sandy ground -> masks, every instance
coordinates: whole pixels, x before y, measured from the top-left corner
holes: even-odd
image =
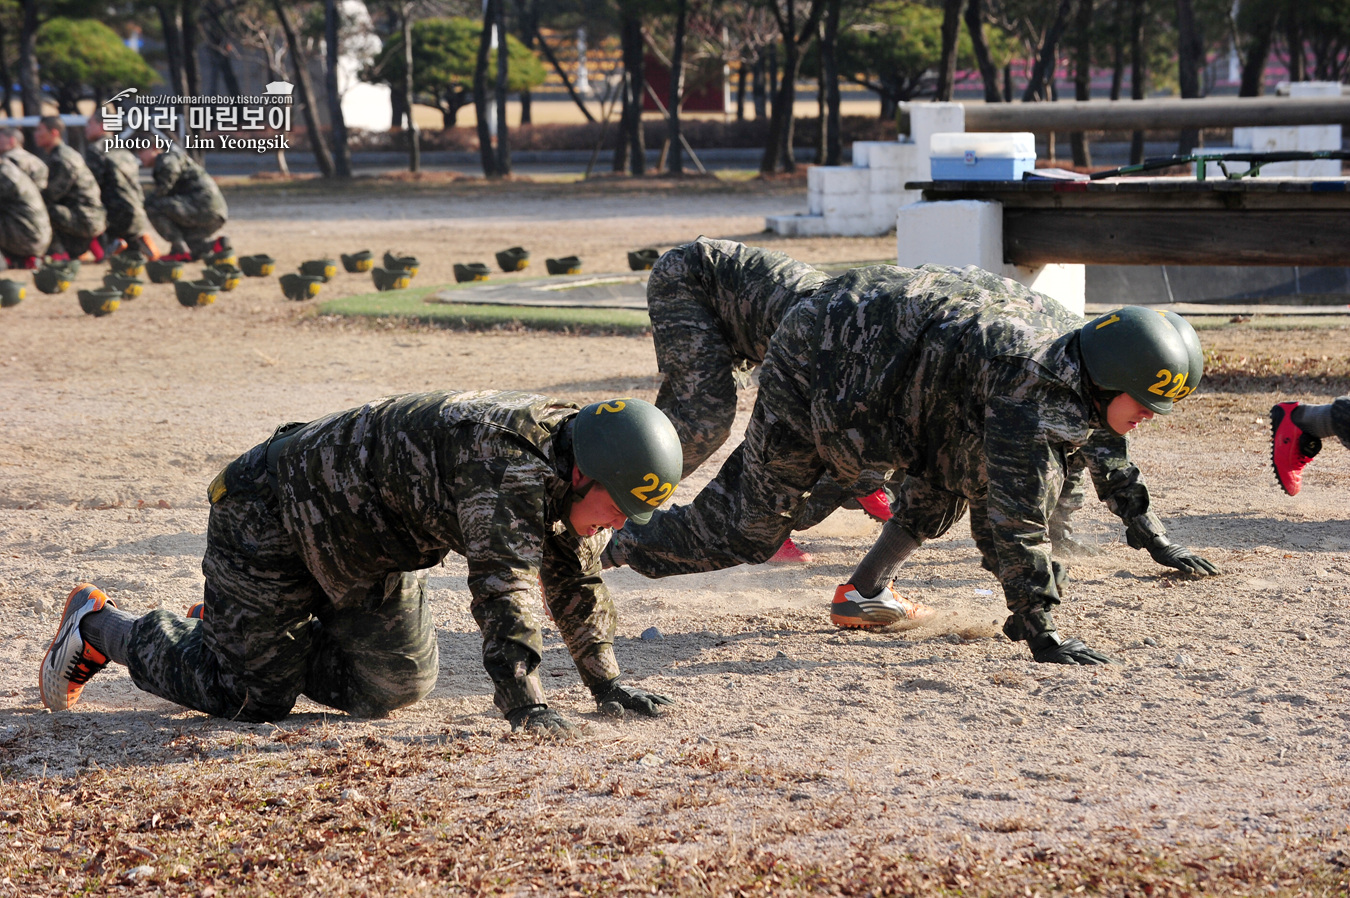
[[[181,309],[163,286],[101,320],[82,315],[73,295],[36,295],[0,314],[0,773],[0,807],[14,783],[66,782],[91,766],[180,774],[204,758],[243,763],[272,752],[281,762],[372,734],[394,744],[434,738],[483,747],[427,787],[474,804],[481,784],[533,776],[510,815],[627,822],[673,834],[667,852],[714,851],[740,841],[811,859],[863,839],[889,853],[939,857],[954,843],[1018,852],[1059,845],[1129,844],[1184,853],[1274,848],[1324,859],[1350,847],[1350,753],[1347,652],[1350,617],[1350,454],[1333,445],[1312,465],[1303,495],[1285,499],[1269,474],[1266,411],[1286,387],[1277,376],[1244,392],[1200,391],[1170,418],[1149,423],[1132,443],[1171,534],[1221,565],[1223,576],[1199,581],[1176,575],[1124,545],[1121,526],[1095,501],[1080,514],[1080,532],[1102,554],[1074,560],[1060,627],[1120,660],[1102,669],[1039,665],[997,633],[1005,612],[997,583],[981,570],[965,524],[918,552],[897,587],[942,610],[930,626],[865,633],[834,630],[825,606],[878,529],[860,512],[842,511],[798,540],[815,558],[806,566],[768,565],[652,582],[625,570],[606,574],[621,611],[617,650],[628,679],[680,702],[662,721],[599,717],[553,629],[546,630],[545,685],[557,706],[584,730],[562,746],[502,736],[508,728],[492,708],[459,557],[430,572],[441,650],[441,678],[429,699],[384,721],[354,721],[304,701],[280,728],[210,720],[138,691],[120,668],[98,675],[74,714],[48,714],[37,697],[37,669],[68,589],[84,578],[100,584],[126,610],[184,609],[201,595],[207,483],[221,466],[286,420],[304,420],[386,394],[437,388],[524,388],[584,401],[622,393],[653,397],[656,376],[650,339],[398,329],[318,320],[268,282],[251,281],[206,309]],[[764,214],[800,209],[801,187],[724,193],[536,190],[520,187],[318,197],[281,190],[232,195],[229,231],[240,253],[271,251],[285,271],[311,255],[401,247],[425,261],[419,283],[450,282],[453,261],[491,260],[491,251],[522,242],[542,257],[577,252],[591,271],[620,270],[628,248],[669,245],[703,234],[758,240]],[[1350,331],[1331,329],[1291,334],[1229,330],[1205,339],[1223,352],[1347,356]],[[781,241],[771,244],[814,262],[887,258],[894,239]],[[323,295],[365,292],[367,280],[342,274]],[[676,493],[686,501],[716,467],[721,455]],[[695,753],[722,758],[721,766],[689,763]],[[1332,394],[1305,384],[1308,399]]]

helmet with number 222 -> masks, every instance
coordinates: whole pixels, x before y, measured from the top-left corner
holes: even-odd
[[[640,525],[648,524],[654,511],[668,499],[679,482],[683,467],[683,455],[678,435],[668,418],[652,404],[642,400],[623,398],[586,405],[575,417],[573,425],[573,443],[576,465],[582,474],[600,483],[627,518]]]
[[[1170,414],[1174,403],[1189,394],[1198,383],[1203,362],[1199,341],[1192,328],[1181,319],[1185,328],[1177,326],[1167,314],[1138,306],[1127,306],[1093,319],[1080,329],[1080,345],[1083,359],[1092,380],[1098,388],[1111,392],[1124,392],[1155,414]]]

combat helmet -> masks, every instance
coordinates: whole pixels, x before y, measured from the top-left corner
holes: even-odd
[[[683,467],[683,455],[678,435],[668,418],[652,404],[639,399],[625,398],[586,405],[573,420],[572,438],[576,465],[582,474],[600,483],[626,517],[640,525],[648,524],[656,508],[666,501],[679,483]]]
[[[1080,329],[1080,350],[1089,375],[1099,389],[1110,392],[1123,392],[1156,414],[1169,414],[1175,401],[1187,394],[1190,360],[1185,340],[1169,320],[1153,310],[1137,306],[1127,306],[1108,313],[1090,321]]]
[[[1201,342],[1193,326],[1182,316],[1170,310],[1160,310],[1159,313],[1170,323],[1182,338],[1188,354],[1188,373],[1184,391],[1177,396],[1177,401],[1194,392],[1199,386],[1203,375],[1204,359]]]

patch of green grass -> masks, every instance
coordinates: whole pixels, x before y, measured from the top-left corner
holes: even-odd
[[[630,309],[515,306],[494,304],[450,304],[426,302],[426,296],[439,291],[457,288],[449,285],[430,285],[385,292],[374,292],[326,301],[319,306],[319,314],[386,319],[401,319],[411,323],[467,330],[525,329],[610,334],[633,334],[646,332],[651,328],[647,312]]]

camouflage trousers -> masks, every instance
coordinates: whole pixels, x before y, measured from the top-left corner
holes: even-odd
[[[804,297],[815,291],[827,278],[819,270],[779,252],[748,247],[732,242],[702,238],[664,253],[653,268],[648,280],[647,297],[658,368],[662,376],[655,404],[668,416],[679,435],[684,455],[683,478],[693,473],[729,439],[736,412],[738,387],[749,386],[751,369],[759,360],[738,354],[719,316],[713,311],[720,303],[719,295],[740,294],[742,285],[753,284],[759,293],[796,293]],[[869,490],[846,492],[827,475],[813,489],[793,529],[807,529],[818,524],[854,495],[865,495],[881,487],[880,479]]]
[[[49,203],[48,208],[53,234],[50,246],[50,252],[67,252],[76,257],[86,249],[90,241],[105,230],[107,222],[106,213],[102,206],[67,205],[62,203]]]
[[[1331,411],[1331,422],[1337,437],[1346,447],[1350,449],[1350,397],[1340,397],[1334,401]]]
[[[232,463],[212,485],[213,498],[203,568],[206,579],[203,620],[193,620],[159,609],[137,620],[130,641],[130,673],[137,687],[182,705],[219,717],[252,721],[276,720],[285,717],[301,694],[321,704],[362,717],[377,717],[420,700],[432,690],[438,673],[438,649],[423,576],[395,571],[376,581],[356,584],[339,597],[326,594],[305,566],[281,521],[274,492],[267,479],[265,442]]]
[[[151,196],[146,198],[145,210],[150,222],[158,233],[173,246],[186,246],[194,256],[200,257],[210,252],[211,237],[226,223],[226,217],[212,207],[204,208],[184,197]]]
[[[45,253],[52,240],[52,230],[49,217],[44,209],[36,210],[30,215],[23,214],[23,210],[16,208],[4,209],[0,207],[0,251],[7,255],[17,257],[37,256]]]
[[[107,214],[107,233],[110,238],[121,238],[132,244],[151,228],[140,198],[132,195],[129,190],[125,193],[109,191],[104,194],[104,203]]]

